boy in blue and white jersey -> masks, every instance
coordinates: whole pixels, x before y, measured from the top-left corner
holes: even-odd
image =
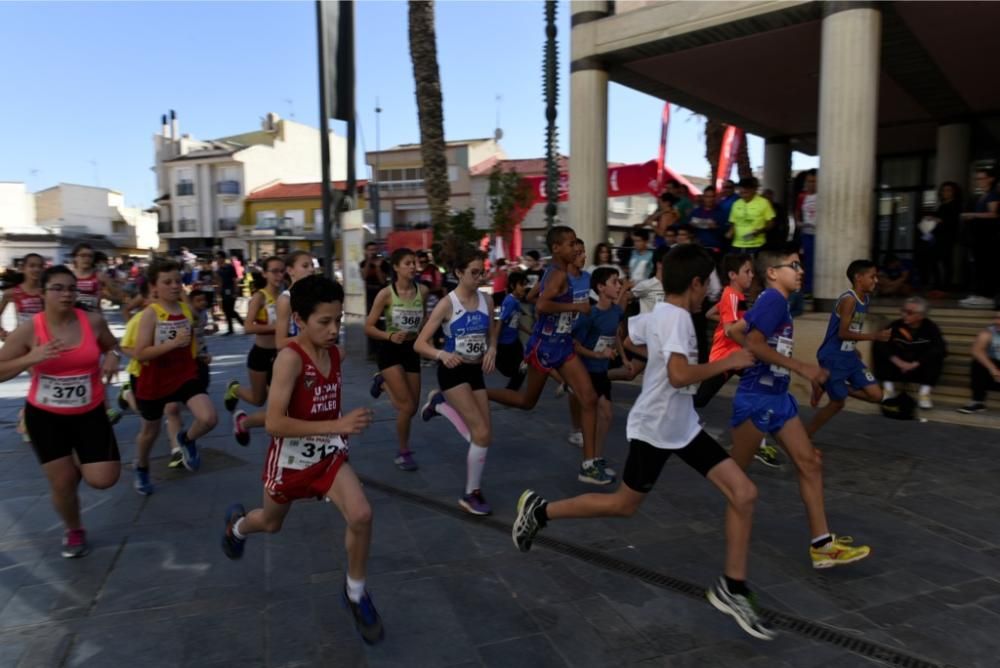
[[[738,333],[741,329],[745,347],[756,359],[756,363],[744,371],[733,401],[732,429],[733,437],[732,457],[745,469],[752,461],[764,434],[775,435],[797,469],[801,494],[806,510],[811,533],[810,555],[814,568],[825,568],[857,561],[870,555],[870,547],[852,545],[849,537],[830,534],[825,511],[821,455],[813,446],[798,414],[798,405],[789,392],[790,373],[794,371],[814,385],[824,383],[829,375],[823,368],[793,358],[793,324],[789,309],[788,297],[800,288],[804,272],[798,254],[779,251],[761,251],[757,257],[757,275],[762,277],[767,287],[742,319],[743,327],[734,327],[731,331]]]
[[[816,407],[824,391],[829,395],[830,401],[821,409],[815,413],[806,430],[811,437],[828,421],[843,408],[848,395],[874,403],[882,402],[883,393],[875,377],[865,364],[857,347],[857,341],[888,341],[892,331],[886,330],[876,333],[863,333],[863,326],[872,295],[878,283],[877,266],[869,260],[854,260],[848,267],[846,273],[853,287],[841,295],[830,317],[825,337],[817,353],[818,361],[821,367],[829,371],[829,379],[821,386],[815,386],[810,405]]]
[[[525,378],[525,372],[521,370],[524,357],[524,349],[520,339],[521,332],[530,333],[521,323],[523,319],[521,311],[521,305],[529,288],[526,273],[514,271],[508,276],[507,287],[508,293],[504,299],[495,318],[495,326],[499,327],[496,367],[498,371],[509,379],[506,389],[519,390]]]

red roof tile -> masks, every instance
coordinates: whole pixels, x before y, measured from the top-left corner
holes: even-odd
[[[293,199],[318,198],[322,196],[320,181],[312,183],[305,183],[289,184],[279,183],[256,191],[246,196],[246,201],[274,200]],[[333,189],[342,191],[346,189],[346,181],[333,181]],[[357,180],[358,189],[363,189],[368,180]]]

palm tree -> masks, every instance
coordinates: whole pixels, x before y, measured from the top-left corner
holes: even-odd
[[[418,115],[425,191],[434,228],[441,234],[446,234],[449,226],[450,212],[450,188],[448,179],[443,122],[443,107],[441,85],[436,50],[436,38],[434,24],[434,3],[430,0],[410,0],[408,13],[410,54],[413,68]]]
[[[710,177],[713,181],[717,173],[723,138],[726,128],[726,124],[710,117],[705,118],[705,140],[706,158],[710,165],[711,169]],[[752,176],[752,170],[748,150],[748,143],[745,139],[740,144],[736,161],[737,172],[740,179]]]

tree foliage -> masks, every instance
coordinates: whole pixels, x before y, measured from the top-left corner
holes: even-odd
[[[497,164],[490,173],[488,195],[492,231],[505,238],[512,233],[514,227],[519,220],[517,215],[519,211],[524,211],[534,202],[534,195],[530,183],[522,176],[514,171],[504,171]]]

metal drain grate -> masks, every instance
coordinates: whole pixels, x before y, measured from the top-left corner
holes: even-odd
[[[764,608],[761,614],[776,627],[809,639],[834,645],[861,656],[902,668],[955,668],[951,665],[938,663],[854,636],[816,622]],[[546,536],[537,536],[533,543],[596,566],[635,578],[652,585],[702,601],[706,600],[703,587],[579,545]],[[364,476],[360,476],[363,483],[368,487],[411,502],[477,526],[485,526],[509,535],[512,527],[492,517],[474,517],[452,504],[393,486]]]

